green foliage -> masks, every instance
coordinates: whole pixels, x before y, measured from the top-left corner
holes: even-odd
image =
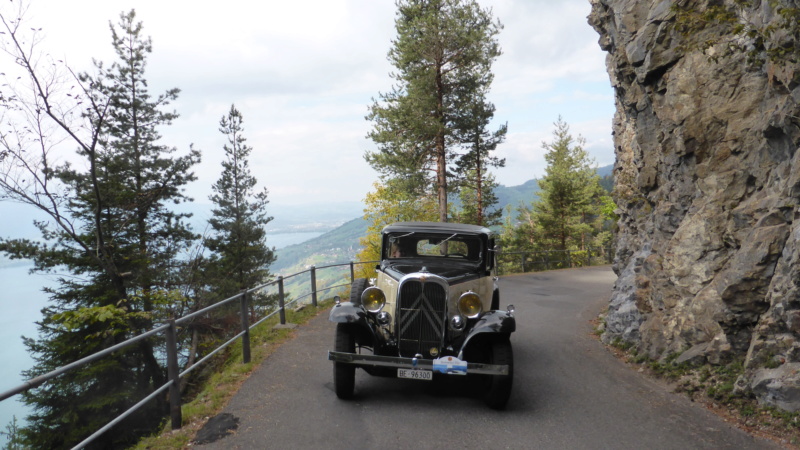
[[[599,183],[604,190],[609,193],[613,192],[614,184],[614,178],[612,174],[608,174],[608,175],[601,176]]]
[[[468,169],[466,179],[473,180],[476,184],[471,184],[467,182],[463,182],[459,189],[459,201],[460,206],[455,215],[455,221],[459,223],[479,225],[489,227],[500,225],[503,210],[497,207],[498,201],[495,191],[497,184],[493,175],[491,174],[480,176],[473,170]]]
[[[605,247],[612,237],[612,228],[617,218],[612,214],[616,207],[599,183],[599,177],[592,166],[593,162],[583,148],[583,138],[573,140],[568,126],[560,117],[555,124],[554,141],[542,143],[546,152],[545,158],[548,164],[545,176],[538,180],[539,187],[538,200],[530,206],[519,205],[515,221],[507,216],[501,235],[501,243],[504,251],[531,252],[555,251],[568,252],[575,256],[570,264],[589,264],[588,249]]]
[[[541,188],[540,199],[534,206],[534,216],[541,230],[540,238],[547,247],[562,250],[573,248],[585,248],[588,243],[586,238],[592,234],[598,214],[598,203],[602,189],[599,185],[599,178],[591,165],[592,161],[583,147],[583,139],[579,137],[576,143],[569,132],[568,126],[560,117],[555,124],[553,143],[544,143],[543,148],[547,151],[545,158],[548,164],[545,176],[538,182]]]
[[[184,303],[176,293],[181,284],[179,255],[196,238],[184,221],[185,215],[174,213],[168,206],[186,201],[183,187],[195,178],[190,168],[199,161],[199,152],[192,150],[182,156],[172,155],[177,150],[159,144],[158,127],[168,126],[178,115],[165,109],[177,98],[177,88],[152,98],[144,74],[147,56],[152,50],[151,40],[142,36],[142,27],[132,11],[121,14],[119,23],[110,27],[117,60],[108,67],[97,61],[94,74],[77,74],[72,93],[63,94],[48,76],[53,69],[37,67],[20,29],[21,19],[2,20],[17,63],[29,76],[28,92],[13,97],[6,119],[17,132],[16,139],[1,140],[7,171],[0,178],[1,196],[34,206],[49,216],[49,221],[36,223],[42,235],[42,242],[10,239],[0,240],[0,250],[13,258],[33,258],[36,271],[58,272],[59,288],[47,290],[52,304],[42,310],[38,339],[23,340],[34,358],[34,366],[22,374],[31,379],[151,329]],[[75,445],[165,382],[165,370],[157,357],[164,352],[148,340],[59,377],[21,396],[34,409],[21,433],[26,445],[36,448],[57,448]],[[110,448],[132,442],[141,431],[159,424],[167,406],[162,396],[122,422],[115,433],[107,433],[91,447]],[[70,141],[77,154],[56,158],[46,151],[31,159],[31,141],[47,148],[64,137]],[[79,161],[73,166],[59,161]]]
[[[380,173],[383,182],[392,182],[394,188],[402,189],[407,196],[417,198],[427,194],[437,196],[439,221],[447,221],[451,178],[457,175],[452,172],[460,145],[467,145],[477,152],[483,151],[472,146],[477,134],[482,136],[495,108],[483,100],[492,80],[491,65],[501,52],[495,36],[503,26],[492,18],[490,10],[481,8],[475,0],[397,0],[396,35],[388,59],[397,70],[392,76],[397,82],[390,92],[379,95],[380,101],[374,101],[366,118],[374,124],[369,136],[378,146],[378,152],[368,152],[365,157],[369,164]],[[485,175],[479,170],[480,178]]]
[[[693,369],[690,363],[676,363],[675,361],[679,355],[678,353],[671,353],[662,361],[652,361],[648,364],[651,370],[660,377],[674,381],[679,379],[689,373]]]
[[[395,222],[412,221],[436,221],[437,215],[437,204],[433,197],[427,196],[412,196],[402,189],[394,189],[394,180],[388,180],[386,184],[373,183],[374,191],[367,194],[365,201],[364,219],[367,223],[367,234],[358,241],[363,249],[357,253],[357,261],[381,261],[381,232],[384,227]],[[367,265],[360,265],[357,277],[364,278],[375,277],[374,268]]]
[[[489,227],[499,225],[502,214],[502,209],[497,208],[498,199],[495,193],[496,183],[493,175],[488,172],[488,167],[505,167],[505,160],[491,155],[497,146],[504,141],[507,133],[507,125],[502,125],[495,133],[486,130],[494,114],[495,106],[482,98],[477,98],[468,110],[463,124],[462,137],[469,151],[459,157],[456,164],[456,172],[460,174],[459,191],[461,209],[457,216],[457,221],[461,223],[480,225]]]
[[[12,421],[7,424],[5,430],[7,431],[0,431],[0,436],[5,436],[7,442],[3,445],[2,450],[21,450],[26,449],[24,442],[20,433],[20,430],[16,416],[12,416]]]
[[[600,214],[607,220],[609,220],[615,223],[619,220],[619,216],[616,213],[617,206],[612,197],[610,196],[601,196],[600,199],[601,206],[600,207]]]

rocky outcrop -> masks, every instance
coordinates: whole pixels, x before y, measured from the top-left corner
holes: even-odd
[[[797,43],[791,33],[781,32],[780,18],[768,3],[755,0],[742,9],[733,0],[688,2],[702,12],[711,3],[722,6],[739,22],[755,28],[776,25],[778,30],[759,42],[748,42],[749,36],[731,34],[729,25],[709,23],[687,30],[671,0],[592,0],[591,25],[598,31],[600,48],[608,52],[607,67],[615,92],[617,112],[614,119],[616,200],[620,213],[618,245],[614,268],[618,276],[606,319],[605,341],[625,340],[655,359],[679,352],[687,360],[719,364],[744,357],[749,387],[765,402],[786,409],[800,409],[800,369],[800,313],[800,151],[800,66],[789,57],[766,59],[766,50]],[[800,7],[791,0],[782,0],[783,6]]]

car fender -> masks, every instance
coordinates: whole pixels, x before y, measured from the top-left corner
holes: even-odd
[[[376,326],[365,309],[360,305],[356,305],[350,302],[342,302],[333,306],[329,315],[329,321],[336,323],[348,323],[356,325],[360,331],[362,338],[360,342],[366,344],[364,337],[370,340],[369,346],[375,343],[381,343],[385,340],[381,338],[381,334],[377,332]]]
[[[342,302],[333,306],[330,312],[329,321],[336,323],[357,323],[365,325],[368,325],[367,313],[362,306],[349,302]]]
[[[462,358],[464,350],[469,344],[472,339],[479,335],[490,334],[504,335],[507,337],[516,330],[516,324],[515,317],[507,311],[499,310],[489,311],[482,316],[469,331],[461,347],[458,358]]]

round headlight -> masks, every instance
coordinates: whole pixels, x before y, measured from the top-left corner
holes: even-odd
[[[361,301],[363,306],[368,312],[377,313],[384,307],[386,299],[385,295],[382,290],[376,287],[369,287],[362,292]]]
[[[459,299],[458,304],[459,312],[464,316],[471,319],[479,316],[482,311],[482,304],[479,296],[475,293],[470,291],[463,294]]]

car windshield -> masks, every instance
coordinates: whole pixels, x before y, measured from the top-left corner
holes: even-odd
[[[461,259],[471,261],[480,261],[482,254],[481,240],[477,236],[454,234],[403,233],[388,236],[388,243],[386,247],[384,257],[388,259],[429,257],[434,258],[446,258]]]

